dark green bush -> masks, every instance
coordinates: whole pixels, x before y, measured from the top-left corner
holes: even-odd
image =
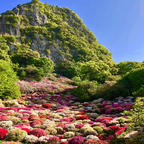
[[[42,77],[47,76],[54,71],[54,64],[52,60],[46,57],[40,57],[40,54],[36,51],[34,51],[30,49],[27,47],[22,47],[22,45],[20,45],[15,51],[11,53],[12,62],[14,63],[14,69],[17,73],[17,75],[21,78],[19,79],[24,79],[28,78],[34,80],[34,79],[39,80],[41,80]]]
[[[33,64],[41,71],[41,75],[46,76],[48,75],[46,74],[52,73],[54,70],[54,64],[52,60],[46,57],[39,57],[41,58],[33,59],[32,64]]]
[[[38,68],[33,65],[27,65],[26,69],[25,67],[25,71],[26,75],[25,78],[29,78],[29,80],[38,80],[38,81],[42,79],[42,76]]]
[[[95,94],[95,97],[101,97],[101,98],[113,100],[114,98],[122,96],[123,97],[125,97],[129,95],[129,91],[127,89],[122,83],[115,81],[106,81],[103,85],[99,86]]]
[[[20,95],[20,90],[17,84],[16,83],[18,79],[17,78],[15,73],[11,67],[11,65],[7,62],[3,60],[0,60],[0,98],[3,99],[11,99],[18,98]]]
[[[130,72],[135,69],[139,68],[144,67],[144,63],[142,63],[134,61],[126,61],[124,62],[120,62],[117,66],[117,67],[119,70],[118,69],[118,74],[123,75],[127,73],[128,72]]]
[[[117,97],[121,96],[125,97],[129,95],[129,93],[126,87],[123,86],[122,83],[121,83],[114,81],[107,81],[103,84],[99,84],[95,81],[81,81],[80,79],[76,78],[79,81],[77,82],[76,83],[76,84],[78,87],[72,91],[72,93],[83,101],[89,100],[93,100],[99,98],[109,99],[111,100]]]
[[[73,95],[74,95],[80,99],[80,101],[88,101],[92,99],[93,99],[94,96],[97,90],[98,85],[97,82],[93,81],[85,81],[87,80],[83,81],[76,82],[76,84],[78,87],[76,89],[72,90]]]
[[[76,63],[68,61],[63,61],[65,62],[62,62],[56,65],[55,69],[56,73],[61,74],[59,75],[65,76],[69,78],[72,78],[79,75],[79,69],[76,64]]]
[[[121,82],[129,91],[130,95],[133,95],[136,91],[140,90],[142,92],[140,89],[144,84],[144,68],[137,68],[139,69],[135,69],[130,72],[127,74],[122,78]]]
[[[144,144],[144,142],[139,138],[130,139],[118,138],[114,138],[111,142],[110,140],[110,144]]]
[[[139,96],[144,97],[144,85],[142,85],[137,91],[133,92],[133,94],[136,98],[137,97]]]
[[[21,66],[25,66],[31,64],[31,62],[34,60],[32,59],[40,58],[40,56],[38,52],[36,51],[32,51],[34,50],[29,49],[26,47],[21,48],[21,46],[20,46],[16,49],[18,50],[16,50],[11,54],[11,58],[13,63],[17,63]]]

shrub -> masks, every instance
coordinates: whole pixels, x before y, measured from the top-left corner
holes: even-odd
[[[32,63],[33,64],[41,71],[41,75],[47,76],[47,74],[53,72],[54,70],[54,64],[52,60],[46,57],[41,57],[37,59],[34,59]]]
[[[13,129],[9,131],[8,132],[6,136],[7,141],[8,140],[17,141],[22,141],[25,137],[27,134],[27,132],[19,129],[18,128],[14,128],[16,129]]]
[[[24,139],[25,142],[28,143],[37,143],[38,141],[38,137],[37,137],[33,135],[27,135]]]
[[[55,69],[56,73],[60,74],[60,75],[68,77],[68,78],[72,78],[79,75],[79,69],[75,63],[73,62],[67,61],[63,61],[65,62],[62,62],[56,65]]]
[[[84,142],[85,138],[81,136],[77,136],[73,137],[73,138],[69,140],[69,144],[82,144]]]
[[[103,128],[99,126],[95,126],[92,128],[98,132],[98,134],[101,134],[103,132]]]
[[[45,103],[41,105],[45,108],[51,108],[52,106],[52,105],[48,103]]]
[[[111,74],[110,71],[110,67],[106,64],[102,62],[98,61],[100,62],[91,61],[89,61],[85,63],[80,63],[81,70],[80,72],[80,76],[82,80],[86,80],[85,79],[92,81],[90,80],[94,80],[98,82],[99,83],[104,83]]]
[[[135,69],[124,76],[124,77],[121,81],[124,86],[126,86],[126,87],[129,91],[129,92],[131,95],[136,92],[140,90],[139,89],[144,85],[144,78],[143,80],[144,74],[144,68],[137,68],[139,69]]]
[[[133,92],[133,94],[135,97],[139,96],[144,97],[144,85],[142,85],[137,91]]]
[[[85,142],[83,143],[86,144],[110,144],[106,141],[94,139],[90,139]]]
[[[3,99],[9,99],[18,98],[20,95],[20,90],[17,84],[16,85],[17,79],[16,75],[15,73],[11,67],[11,65],[7,62],[3,60],[0,60],[0,98]]]
[[[14,68],[18,75],[21,79],[29,78],[33,80],[33,79],[40,80],[41,80],[42,77],[50,75],[48,74],[52,72],[53,72],[54,68],[54,64],[52,60],[46,57],[40,57],[40,54],[36,51],[34,51],[30,49],[26,46],[22,47],[24,45],[19,45],[16,47],[18,47],[16,51],[12,52],[11,57],[14,64]]]
[[[144,128],[144,98],[139,97],[138,99],[137,97],[136,103],[133,107],[133,108],[128,111],[124,111],[123,114],[128,116],[130,120],[129,127],[128,126],[127,131],[136,130],[140,130],[143,126]]]
[[[72,90],[72,94],[79,98],[82,101],[86,101],[93,100],[98,98],[113,99],[117,97],[122,96],[124,97],[128,95],[129,93],[128,88],[127,90],[126,86],[122,85],[122,83],[121,82],[111,81],[107,81],[103,84],[99,84],[95,81],[88,81],[84,80],[86,81],[81,81],[75,82],[75,85],[77,85],[77,88]]]
[[[33,65],[27,65],[26,69],[25,67],[26,76],[25,74],[26,78],[28,78],[32,80],[38,80],[38,81],[42,79],[41,73],[40,72],[37,67],[36,67]]]
[[[115,98],[120,96],[125,97],[130,94],[129,93],[129,92],[125,85],[124,85],[119,81],[106,81],[104,84],[99,86],[96,93],[95,92],[95,97],[101,97],[101,98],[113,100]]]
[[[37,137],[46,136],[46,132],[42,129],[38,128],[37,128],[33,129],[33,130],[29,132],[29,135],[33,135]]]
[[[130,72],[134,69],[140,68],[144,66],[144,64],[139,62],[133,61],[128,61],[124,62],[120,62],[117,66],[119,70],[118,73],[118,74],[123,75],[127,73],[128,72]]]
[[[56,135],[57,134],[57,130],[56,129],[52,127],[49,127],[45,130],[47,135],[51,135],[49,134],[53,135]]]
[[[81,101],[85,101],[93,99],[91,98],[95,95],[98,85],[97,87],[97,82],[93,81],[85,81],[87,80],[78,82],[74,83],[78,86],[77,88],[72,90],[73,95],[77,96]]]
[[[28,133],[31,131],[27,128],[21,128],[21,130],[26,131]]]

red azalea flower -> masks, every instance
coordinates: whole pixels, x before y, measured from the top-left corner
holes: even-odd
[[[45,103],[41,105],[45,108],[51,108],[52,106],[52,105],[48,103]]]
[[[39,119],[38,116],[34,115],[30,115],[29,118],[29,120],[32,120]]]
[[[29,135],[33,135],[37,137],[46,136],[46,132],[42,129],[38,128],[37,128],[33,129],[33,130],[29,132]]]
[[[85,115],[85,113],[83,112],[79,112],[74,115]]]
[[[7,117],[5,116],[0,116],[0,121],[7,121]]]
[[[109,126],[109,128],[110,128],[115,132],[123,129],[124,128],[114,125],[113,126]]]
[[[82,116],[77,116],[76,119],[79,120],[89,119],[91,118],[87,115],[80,115]]]
[[[101,140],[105,140],[105,135],[95,135]]]
[[[46,116],[45,115],[41,115],[38,117],[42,118],[46,118]]]
[[[117,132],[116,130],[115,135],[118,136],[124,131],[120,130],[118,131]]]
[[[85,138],[81,136],[76,136],[74,137],[69,140],[69,144],[82,144],[84,142]]]
[[[21,130],[23,130],[27,132],[28,133],[31,131],[27,128],[21,128]]]
[[[112,135],[109,135],[111,136],[107,137],[107,140],[111,140],[110,141],[116,136]]]
[[[53,143],[58,143],[60,141],[59,137],[55,136],[51,136],[51,138],[50,136],[48,142]]]
[[[75,128],[82,128],[84,125],[85,124],[76,124]]]
[[[4,139],[4,138],[8,131],[6,129],[2,128],[0,128],[0,139]]]

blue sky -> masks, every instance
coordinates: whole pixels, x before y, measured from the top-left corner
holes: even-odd
[[[40,0],[43,2],[47,2],[48,4],[55,5],[62,7],[66,7],[71,9],[78,14],[83,21],[86,25],[95,35],[99,43],[100,43],[110,50],[109,51],[112,53],[113,60],[118,63],[118,62],[131,60],[132,61],[144,61],[144,0]],[[1,2],[0,9],[0,13],[5,12],[3,11],[9,10],[15,7],[19,4],[30,2],[32,0],[2,0]]]

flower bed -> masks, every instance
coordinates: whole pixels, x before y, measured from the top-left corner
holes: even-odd
[[[122,98],[118,98],[113,101],[106,101],[102,99],[98,99],[90,102],[79,103],[74,96],[61,94],[63,93],[52,94],[44,93],[49,91],[49,88],[43,91],[41,90],[44,88],[40,88],[41,92],[37,89],[31,91],[29,87],[28,90],[22,90],[26,93],[33,92],[37,92],[35,93],[22,95],[21,100],[1,101],[3,105],[0,109],[0,139],[7,141],[18,141],[22,143],[35,143],[72,144],[91,144],[89,143],[107,144],[114,138],[118,136],[123,133],[128,125],[129,121],[127,117],[125,117],[120,114],[122,111],[131,109],[134,103],[132,97]],[[42,82],[24,82],[26,84],[31,83],[33,87],[43,85]],[[56,82],[54,87],[51,87],[52,91],[55,91],[55,89],[61,83],[61,87],[66,84],[62,81],[63,82]],[[46,83],[50,80],[45,79]],[[44,85],[45,88],[50,85]],[[19,84],[23,83],[23,82],[19,82]],[[74,86],[69,86],[72,88]]]

